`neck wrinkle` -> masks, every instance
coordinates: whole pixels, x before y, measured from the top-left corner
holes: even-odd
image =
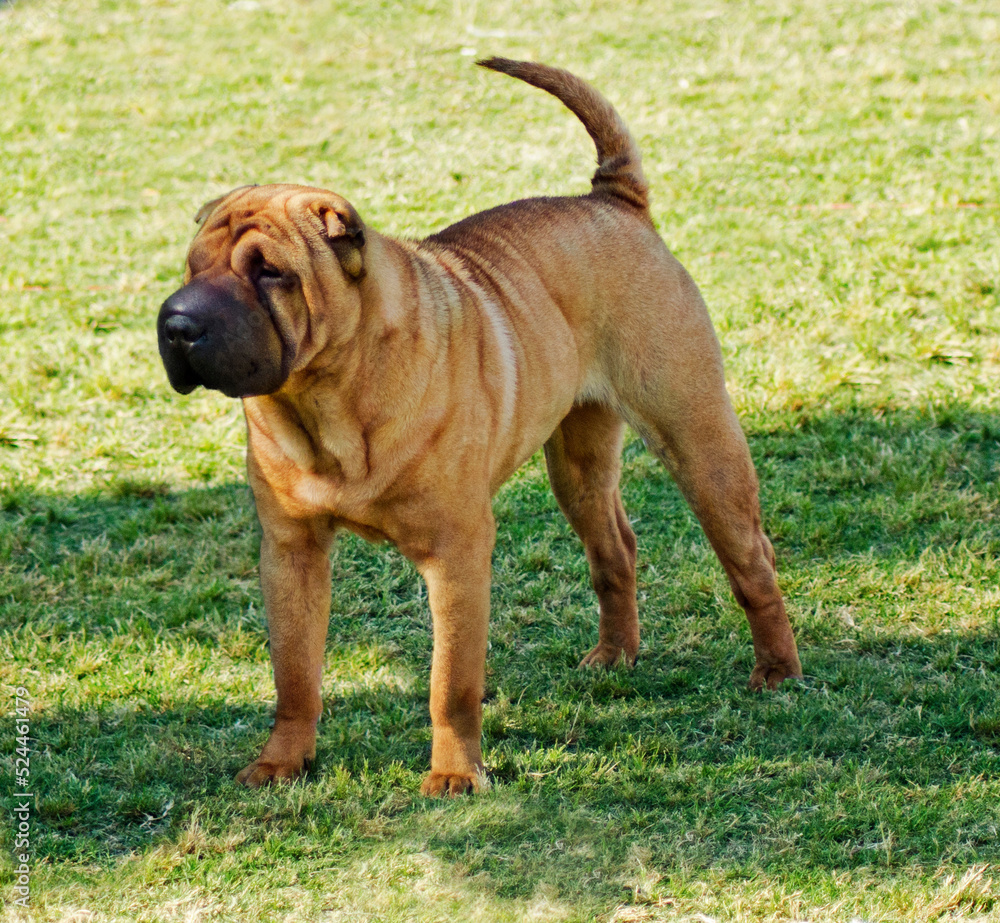
[[[339,347],[327,348],[307,368],[293,373],[281,390],[270,398],[285,427],[291,426],[301,431],[300,445],[308,442],[314,457],[304,469],[344,484],[367,482],[370,489],[380,494],[405,469],[438,425],[448,392],[447,349],[440,349],[441,337],[447,338],[433,293],[429,290],[418,257],[407,244],[373,234],[366,245],[369,267],[380,267],[359,280],[362,310],[354,337]]]

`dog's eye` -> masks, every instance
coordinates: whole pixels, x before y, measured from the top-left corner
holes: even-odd
[[[262,262],[258,271],[259,278],[277,280],[282,279],[284,274],[281,270],[266,262]]]

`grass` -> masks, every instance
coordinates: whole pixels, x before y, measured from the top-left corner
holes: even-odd
[[[0,6],[0,584],[1,791],[13,794],[14,687],[31,691],[32,885],[30,917],[10,904],[12,920],[323,920],[886,921],[999,920],[1000,804],[1000,262],[996,165],[1000,160],[1000,27],[991,2],[699,4],[609,0],[387,3],[19,0]],[[421,236],[471,211],[522,195],[585,191],[593,154],[582,128],[549,97],[472,67],[473,57],[497,53],[546,60],[590,77],[619,107],[643,147],[658,226],[704,290],[725,351],[730,387],[758,462],[764,509],[809,679],[767,696],[742,691],[752,663],[748,630],[695,520],[639,442],[626,445],[624,495],[640,541],[643,653],[636,670],[582,675],[573,668],[596,634],[596,609],[579,546],[552,501],[537,457],[500,492],[484,748],[496,785],[483,797],[439,804],[416,795],[428,758],[429,613],[419,577],[397,554],[347,537],[334,551],[334,598],[317,769],[305,783],[251,794],[231,781],[264,739],[274,696],[256,570],[256,528],[244,475],[240,408],[217,394],[173,395],[157,362],[153,324],[158,305],[176,286],[200,203],[243,182],[296,181],[337,188],[381,231]],[[5,896],[14,880],[12,827],[0,825]]]

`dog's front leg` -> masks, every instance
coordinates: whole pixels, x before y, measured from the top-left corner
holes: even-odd
[[[486,784],[481,748],[482,702],[484,690],[491,579],[491,557],[495,535],[493,516],[487,511],[481,522],[467,533],[450,535],[445,545],[418,565],[427,583],[433,622],[433,653],[431,677],[430,710],[433,727],[431,769],[421,786],[424,795],[456,795],[481,789]]]
[[[331,597],[329,554],[334,532],[317,521],[299,522],[261,515],[262,534],[260,576],[268,621],[271,659],[277,693],[277,705],[272,732],[259,757],[238,774],[237,781],[252,788],[277,780],[296,778],[315,756],[316,727],[322,711],[321,682]],[[258,513],[263,511],[258,498]]]

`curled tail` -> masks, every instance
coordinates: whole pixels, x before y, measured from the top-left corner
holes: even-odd
[[[536,63],[515,61],[497,56],[477,62],[481,66],[518,78],[555,96],[579,118],[596,145],[598,168],[591,181],[594,191],[621,199],[643,210],[648,208],[648,186],[642,170],[639,150],[622,119],[607,100],[583,80],[564,70]]]

